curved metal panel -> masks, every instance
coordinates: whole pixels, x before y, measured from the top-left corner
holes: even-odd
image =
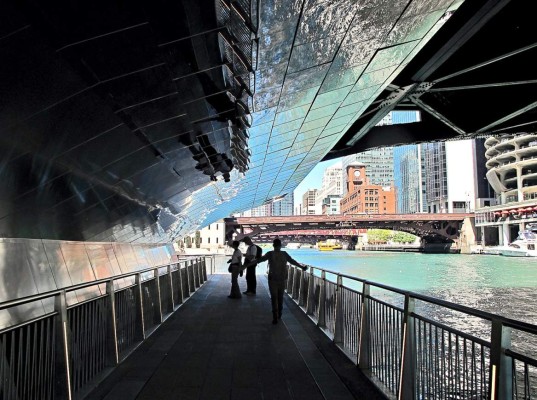
[[[91,281],[96,279],[95,273],[91,266],[84,242],[61,242],[60,247],[70,279],[73,285],[79,284]],[[79,302],[102,294],[100,288],[96,286],[77,290],[75,291]]]
[[[22,297],[29,296],[37,292],[37,287],[28,262],[27,251],[25,244],[23,240],[9,239],[0,239],[0,271],[2,278],[0,282],[0,299],[12,300]],[[44,314],[45,310],[41,301],[38,301],[5,310],[0,311],[0,328],[15,324],[24,321],[25,318],[34,318]],[[13,266],[16,266],[15,271]]]

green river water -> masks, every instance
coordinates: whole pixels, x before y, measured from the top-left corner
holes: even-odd
[[[537,258],[516,258],[500,256],[486,255],[436,254],[385,252],[367,252],[339,250],[328,252],[322,252],[315,249],[285,249],[299,262],[358,277],[402,289],[416,292],[530,323],[537,324]]]

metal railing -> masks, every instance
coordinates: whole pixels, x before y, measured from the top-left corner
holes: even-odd
[[[536,345],[537,326],[510,319],[464,306],[320,268],[309,266],[309,272],[293,267],[289,267],[287,293],[302,309],[334,342],[388,397],[408,400],[421,399],[480,399],[525,400],[537,398],[537,363],[535,350],[514,351],[511,339],[511,332],[527,336],[523,341],[532,341]],[[464,332],[432,318],[428,315],[433,308],[440,311],[437,315],[455,313],[483,323],[487,331],[487,339],[480,338],[473,332]],[[416,306],[418,301],[421,307],[418,312]],[[332,276],[332,280],[327,279],[327,275]]]
[[[13,326],[0,330],[0,399],[62,399],[83,398],[91,384],[96,383],[125,358],[207,280],[207,258],[183,259],[178,262],[72,286],[61,289],[0,303],[0,312],[9,312],[19,307],[30,307],[37,302],[49,305],[46,314]],[[68,306],[68,297],[72,292],[98,285],[103,295]],[[209,257],[211,273],[214,269],[214,258]]]

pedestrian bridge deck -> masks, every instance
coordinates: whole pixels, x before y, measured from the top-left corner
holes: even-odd
[[[258,296],[244,296],[240,299],[228,299],[230,283],[229,275],[212,275],[205,284],[132,354],[89,394],[88,399],[245,399],[249,400],[262,399],[335,399],[385,399],[364,376],[290,299],[286,297],[283,316],[278,325],[273,325],[266,278],[258,275]],[[241,291],[246,283],[240,279]]]

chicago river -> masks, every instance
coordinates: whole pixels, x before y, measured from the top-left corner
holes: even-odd
[[[487,255],[434,254],[413,253],[342,251],[321,252],[315,249],[285,249],[289,254],[299,262],[401,289],[415,292],[528,323],[537,324],[537,298],[535,294],[537,286],[537,258],[518,258]],[[486,339],[490,332],[490,324],[486,321],[426,304],[417,304],[417,307],[427,308],[427,314],[432,318],[456,328]],[[389,302],[402,304],[402,296],[378,292],[378,295],[384,295]],[[347,281],[343,284],[361,290],[361,284]],[[514,345],[523,338],[514,334]],[[534,353],[537,349],[534,343],[529,346]]]

